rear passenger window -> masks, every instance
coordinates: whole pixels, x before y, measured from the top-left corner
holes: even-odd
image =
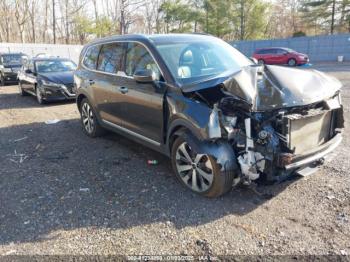
[[[84,58],[83,63],[87,68],[95,70],[100,48],[100,46],[92,46],[90,47],[89,47],[86,53]]]
[[[103,45],[99,56],[97,70],[106,72],[111,73],[116,73],[121,70],[121,65],[123,54],[123,44],[119,43],[113,43],[109,44]]]
[[[128,46],[126,54],[126,73],[128,76],[132,76],[137,70],[142,70],[147,69],[151,70],[156,73],[156,77],[159,81],[160,75],[160,71],[156,63],[149,52],[148,51],[143,45],[136,43],[129,43]]]

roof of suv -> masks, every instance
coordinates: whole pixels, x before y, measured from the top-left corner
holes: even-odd
[[[108,41],[118,41],[116,40],[123,41],[149,41],[157,43],[164,42],[172,41],[176,42],[176,41],[197,40],[195,39],[202,40],[206,39],[209,40],[214,38],[216,38],[210,35],[197,33],[192,33],[194,34],[151,34],[153,35],[140,34],[117,35],[110,36],[103,38],[95,40],[89,43],[90,44],[102,43]]]

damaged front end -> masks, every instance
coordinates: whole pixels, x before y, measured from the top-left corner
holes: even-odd
[[[317,71],[305,71],[280,67],[266,66],[268,67],[251,66],[229,77],[217,79],[213,79],[199,85],[197,89],[189,88],[184,88],[184,92],[193,99],[205,103],[212,108],[207,127],[208,141],[225,141],[232,147],[240,173],[239,178],[246,183],[262,178],[271,181],[280,181],[294,173],[302,175],[307,175],[315,171],[315,167],[322,163],[325,159],[341,142],[341,131],[344,126],[343,111],[340,98],[340,82]],[[221,155],[217,151],[215,155]],[[220,156],[216,157],[220,162]],[[215,83],[214,87],[209,85]]]

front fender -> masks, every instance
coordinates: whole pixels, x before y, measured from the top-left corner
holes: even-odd
[[[208,125],[210,120],[210,115],[213,110],[203,103],[186,97],[180,93],[168,93],[166,97],[167,101],[167,105],[169,112],[167,134],[171,135],[172,133],[177,127],[182,126],[187,128],[201,140],[209,139],[208,129]]]

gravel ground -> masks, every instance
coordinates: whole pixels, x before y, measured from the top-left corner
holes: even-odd
[[[112,254],[133,255],[137,254],[158,255],[228,255],[331,254],[350,255],[350,164],[349,160],[350,148],[349,122],[350,118],[350,66],[336,66],[327,64],[318,67],[337,77],[344,83],[343,100],[345,107],[346,129],[343,143],[336,151],[336,158],[327,164],[317,173],[307,178],[297,179],[270,186],[242,187],[233,190],[223,197],[216,199],[207,199],[189,192],[178,183],[172,173],[169,160],[164,156],[117,135],[109,134],[104,138],[90,139],[83,134],[78,118],[78,111],[74,103],[55,103],[39,107],[33,97],[19,97],[16,86],[0,87],[0,255],[31,254],[50,254],[101,255]],[[153,166],[147,165],[148,159],[157,159],[160,164]],[[48,125],[44,121],[60,119],[59,123]]]

